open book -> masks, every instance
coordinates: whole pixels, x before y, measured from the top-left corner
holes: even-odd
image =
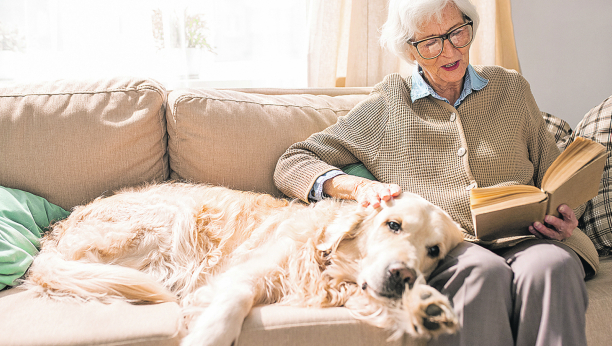
[[[546,171],[541,184],[542,189],[532,186],[520,185],[480,188],[471,189],[470,195],[472,214],[476,237],[482,240],[493,240],[501,238],[525,235],[531,235],[527,228],[536,221],[543,222],[545,215],[560,216],[556,209],[562,204],[566,204],[573,209],[595,197],[598,193],[603,170],[608,156],[604,146],[596,142],[581,137],[577,137],[561,154]]]

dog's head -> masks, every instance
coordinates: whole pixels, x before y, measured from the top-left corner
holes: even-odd
[[[401,196],[383,204],[380,208],[375,210],[371,208],[359,209],[346,220],[343,229],[335,228],[323,246],[334,252],[338,249],[338,257],[348,256],[357,261],[355,279],[358,285],[373,296],[395,299],[400,299],[407,286],[411,287],[418,280],[424,281],[436,267],[439,262],[452,249],[462,241],[463,237],[460,226],[444,211],[418,195],[404,192]]]
[[[361,248],[362,254],[358,283],[362,288],[370,290],[377,295],[389,298],[401,298],[406,286],[410,287],[420,278],[427,278],[449,251],[463,240],[461,229],[446,212],[417,195],[409,193],[403,193],[400,197],[383,204],[382,208],[368,219],[363,221],[365,226]]]

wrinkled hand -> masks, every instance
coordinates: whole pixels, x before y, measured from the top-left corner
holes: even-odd
[[[375,209],[381,206],[381,201],[388,201],[395,197],[399,196],[402,192],[401,187],[395,184],[387,184],[376,181],[363,181],[355,186],[354,195],[356,200],[364,207],[372,206]]]
[[[569,207],[564,204],[559,206],[558,210],[560,214],[560,219],[551,215],[546,215],[544,221],[547,225],[537,222],[529,227],[529,231],[537,237],[541,239],[553,239],[562,241],[570,237],[578,224],[574,211]]]
[[[324,182],[323,187],[323,192],[327,195],[334,198],[356,200],[361,206],[365,207],[372,206],[374,209],[380,207],[382,201],[388,201],[395,197],[399,196],[402,192],[401,186],[394,184],[387,184],[360,177],[348,175],[345,174],[336,176]]]

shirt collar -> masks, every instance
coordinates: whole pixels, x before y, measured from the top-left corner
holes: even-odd
[[[424,98],[430,95],[435,98],[450,103],[447,99],[437,94],[431,86],[426,82],[422,76],[422,68],[417,64],[413,70],[412,76],[411,99],[414,102],[419,99]],[[467,70],[462,91],[459,97],[453,107],[458,107],[461,102],[473,91],[477,91],[482,89],[487,85],[489,81],[478,74],[474,69],[471,64],[469,64]]]

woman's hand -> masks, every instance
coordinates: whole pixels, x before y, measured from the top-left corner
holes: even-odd
[[[543,239],[553,239],[561,241],[570,237],[578,224],[574,211],[569,207],[564,204],[559,206],[558,210],[560,214],[561,218],[558,218],[551,215],[547,215],[544,220],[547,225],[537,222],[529,227],[529,231],[537,237]]]
[[[356,200],[364,207],[372,206],[374,208],[380,207],[382,201],[387,201],[400,195],[402,191],[400,186],[393,184],[386,184],[376,181],[369,180],[364,178],[348,175],[340,175],[326,181],[323,186],[323,191],[325,194],[335,198]]]
[[[386,184],[375,181],[366,180],[359,183],[355,188],[355,198],[364,208],[370,205],[375,209],[381,206],[381,201],[388,201],[400,195],[402,191],[398,185],[394,184]]]

